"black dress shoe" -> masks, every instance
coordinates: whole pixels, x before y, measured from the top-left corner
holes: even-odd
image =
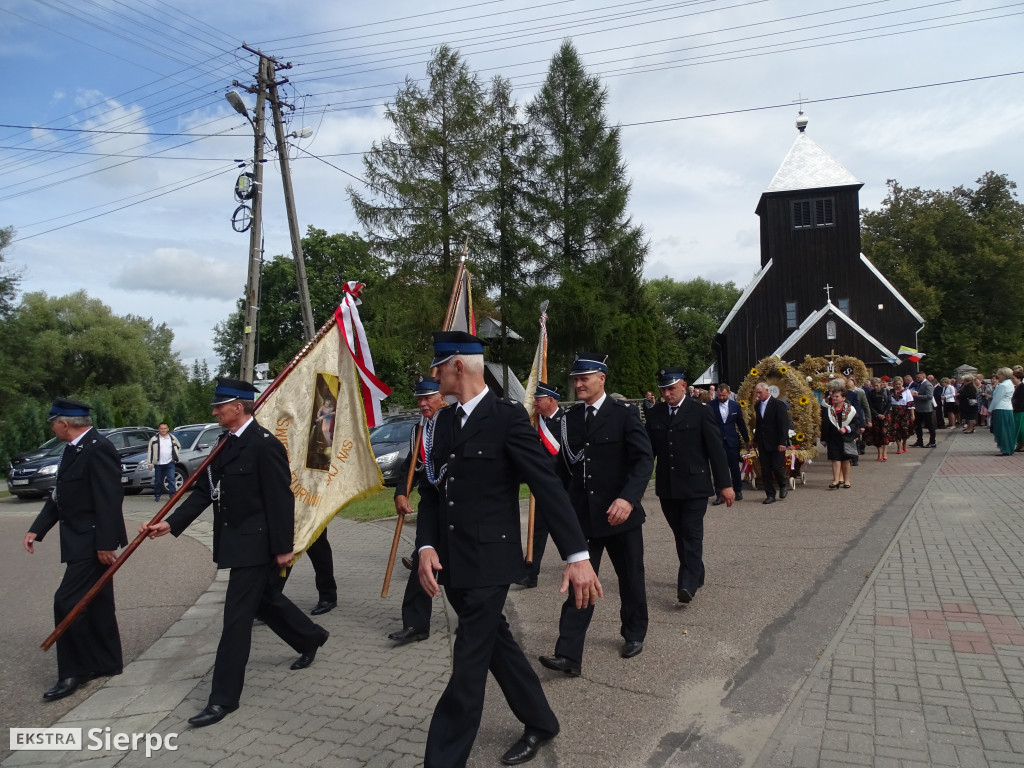
[[[560,671],[571,677],[577,677],[581,675],[581,665],[563,656],[556,655],[552,656],[543,656],[539,657],[540,663],[546,668],[556,671]]]
[[[779,498],[781,499],[785,499],[789,493],[789,489],[786,487],[784,487],[780,489],[779,494]]]
[[[736,501],[740,501],[743,499],[743,495],[741,491],[737,491],[735,494],[735,499]]]
[[[411,571],[414,567],[413,560],[409,557],[403,556],[401,559],[403,566],[407,569]]]
[[[542,738],[533,734],[525,733],[516,743],[511,746],[501,758],[501,762],[506,765],[518,765],[532,760],[536,755],[541,745],[550,740],[550,738]]]
[[[680,603],[690,603],[693,598],[693,594],[688,590],[684,588],[680,588],[677,592],[677,598]]]
[[[92,675],[84,675],[61,679],[53,686],[43,693],[43,699],[47,701],[54,701],[66,697],[75,691],[83,684],[92,678]]]
[[[310,613],[315,616],[324,614],[332,610],[337,607],[337,603],[334,599],[330,601],[326,600],[320,600],[312,610]]]
[[[189,718],[187,723],[195,727],[203,727],[214,724],[220,721],[229,713],[237,710],[238,705],[231,706],[210,704],[196,716]]]
[[[911,447],[923,448],[925,446],[923,442],[916,442],[912,444],[911,443]]]
[[[317,646],[310,651],[302,654],[290,667],[291,670],[299,670],[307,668],[314,662],[318,649],[323,646],[329,637],[329,632],[323,629],[323,634]]]
[[[537,577],[529,575],[515,582],[515,583],[520,586],[527,588],[533,588],[537,587],[538,583]]]
[[[712,502],[712,506],[718,506],[724,503],[724,501],[719,497],[720,498],[716,498],[716,500]]]
[[[763,500],[762,504],[772,504],[776,502],[776,497],[774,496],[768,496]]]
[[[643,641],[626,641],[620,654],[622,658],[626,659],[635,657],[641,653],[643,649]]]
[[[936,448],[937,446],[938,445],[934,442],[932,442],[926,445],[927,448]]]
[[[411,627],[407,627],[400,631],[395,632],[388,634],[388,639],[397,642],[403,643],[408,642],[426,640],[429,636],[429,630],[421,630]]]

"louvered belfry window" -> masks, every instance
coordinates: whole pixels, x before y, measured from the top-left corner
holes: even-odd
[[[834,198],[828,197],[792,201],[793,229],[806,229],[835,226]]]

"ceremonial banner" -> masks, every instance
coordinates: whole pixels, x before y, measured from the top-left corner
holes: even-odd
[[[316,540],[336,513],[347,504],[373,494],[383,487],[383,479],[370,446],[363,393],[364,379],[336,320],[330,328],[297,364],[284,381],[264,401],[257,414],[258,420],[280,440],[286,448],[291,472],[291,489],[296,498],[294,552],[301,553]]]

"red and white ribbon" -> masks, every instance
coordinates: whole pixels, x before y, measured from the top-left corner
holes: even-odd
[[[560,450],[560,444],[554,435],[550,430],[544,417],[538,414],[538,424],[540,439],[542,444],[551,455],[557,455]]]
[[[380,402],[391,393],[390,388],[378,379],[375,374],[369,346],[364,329],[359,316],[357,307],[361,302],[359,296],[364,284],[354,281],[349,281],[343,285],[344,296],[341,303],[335,313],[335,318],[339,329],[354,359],[361,381],[361,390],[368,426],[373,427],[382,423],[383,419]]]

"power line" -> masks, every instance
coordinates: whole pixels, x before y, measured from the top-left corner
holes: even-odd
[[[167,191],[156,194],[125,205],[113,210],[91,216],[37,233],[16,238],[11,241],[11,244],[47,234],[124,210],[149,201],[195,185],[224,174],[235,169],[233,167],[211,173],[202,178]]]

